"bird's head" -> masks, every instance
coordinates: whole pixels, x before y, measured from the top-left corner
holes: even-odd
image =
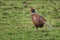
[[[34,13],[35,13],[35,9],[33,8],[31,8],[31,12]]]

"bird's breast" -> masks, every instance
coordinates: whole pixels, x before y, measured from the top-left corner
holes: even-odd
[[[33,19],[34,22],[39,23],[38,20],[38,18],[34,16]]]
[[[43,24],[45,21],[44,17],[41,16],[37,14],[33,14],[32,16],[32,20],[34,24]]]
[[[35,24],[39,24],[40,22],[38,21],[40,21],[38,16],[34,15],[33,14],[32,19],[33,23]]]

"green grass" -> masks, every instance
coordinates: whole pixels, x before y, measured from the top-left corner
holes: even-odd
[[[23,3],[22,5],[22,1],[0,1],[0,40],[60,40],[60,1],[26,1],[29,3],[28,8],[24,8]],[[36,32],[35,27],[32,21],[31,16],[30,7],[33,6],[36,10],[37,14],[41,15],[46,18],[47,22],[51,24],[53,29],[55,30],[49,30],[49,31],[45,28],[47,27],[46,24],[43,28],[43,30],[40,28],[39,27],[38,34]],[[15,8],[16,7],[18,8]]]

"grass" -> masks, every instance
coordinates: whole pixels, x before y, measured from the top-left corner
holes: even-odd
[[[33,1],[35,2],[31,1],[26,1],[29,3],[28,8],[24,8],[23,4],[22,6],[22,1],[0,1],[0,40],[60,40],[60,1]],[[39,34],[36,34],[35,30],[36,32],[35,27],[31,19],[31,15],[30,8],[32,5],[36,10],[37,14],[44,16],[46,18],[47,22],[51,24],[53,29],[55,30],[49,30],[49,32],[46,28],[46,26],[43,27],[43,32],[42,29],[39,28],[38,33]]]

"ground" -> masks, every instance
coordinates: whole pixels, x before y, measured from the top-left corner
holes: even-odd
[[[0,3],[0,40],[60,40],[60,1],[27,1],[28,3],[28,7],[26,8],[25,9],[22,3],[24,1],[19,1],[17,0],[13,1],[11,0],[7,1],[1,0]],[[48,30],[46,29],[47,25],[43,25],[45,26],[41,29],[42,28],[39,28],[38,33],[37,33],[34,25],[31,18],[31,14],[30,7],[32,6],[36,9],[36,13],[43,16],[44,18],[45,16],[45,18],[50,25],[52,25],[52,28],[54,29],[47,28],[49,29],[51,30]]]

